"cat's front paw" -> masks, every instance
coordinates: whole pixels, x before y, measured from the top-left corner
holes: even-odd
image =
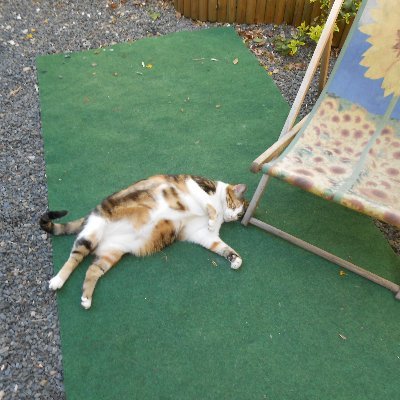
[[[208,230],[212,232],[213,231],[215,230],[216,226],[216,220],[209,219],[208,222]]]
[[[92,299],[90,299],[86,297],[82,296],[81,299],[81,304],[85,309],[89,309],[91,307]]]
[[[54,290],[60,289],[63,286],[64,282],[58,275],[55,275],[49,282],[49,289]]]
[[[242,264],[242,259],[240,257],[236,255],[232,255],[230,259],[231,264],[231,268],[236,270],[240,268]]]

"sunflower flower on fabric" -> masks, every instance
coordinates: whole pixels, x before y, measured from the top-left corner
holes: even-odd
[[[370,11],[373,22],[360,26],[360,31],[370,36],[367,40],[372,46],[363,54],[363,58],[360,63],[363,66],[368,68],[365,74],[366,77],[372,79],[379,79],[383,78],[382,87],[385,97],[393,94],[395,98],[400,96],[400,9],[398,0],[378,0],[378,7]]]

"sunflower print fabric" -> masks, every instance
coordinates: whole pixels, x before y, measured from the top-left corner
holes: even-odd
[[[263,172],[284,180],[307,191],[342,204],[348,207],[400,227],[400,121],[391,120],[382,130],[366,154],[365,150],[381,121],[379,117],[371,115],[361,107],[332,96],[327,96],[322,102],[303,133],[281,157],[263,167]]]

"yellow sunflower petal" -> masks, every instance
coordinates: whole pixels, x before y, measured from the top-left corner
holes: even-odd
[[[359,30],[370,36],[367,40],[372,46],[363,54],[363,58],[360,64],[368,68],[365,74],[366,77],[372,79],[383,79],[382,87],[385,96],[392,94],[396,96],[400,96],[400,33],[399,25],[400,17],[400,8],[398,5],[398,0],[379,0],[377,9],[371,10],[371,16],[374,22],[370,24],[360,26]]]

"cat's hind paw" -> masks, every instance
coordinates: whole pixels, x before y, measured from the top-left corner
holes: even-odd
[[[60,289],[63,286],[64,282],[58,275],[55,275],[49,282],[49,289],[54,290]]]
[[[81,299],[81,303],[82,307],[86,308],[84,309],[89,309],[91,307],[92,299],[90,299],[86,297],[82,296]]]
[[[236,270],[240,268],[242,264],[242,260],[239,256],[235,256],[231,261],[231,268]]]

